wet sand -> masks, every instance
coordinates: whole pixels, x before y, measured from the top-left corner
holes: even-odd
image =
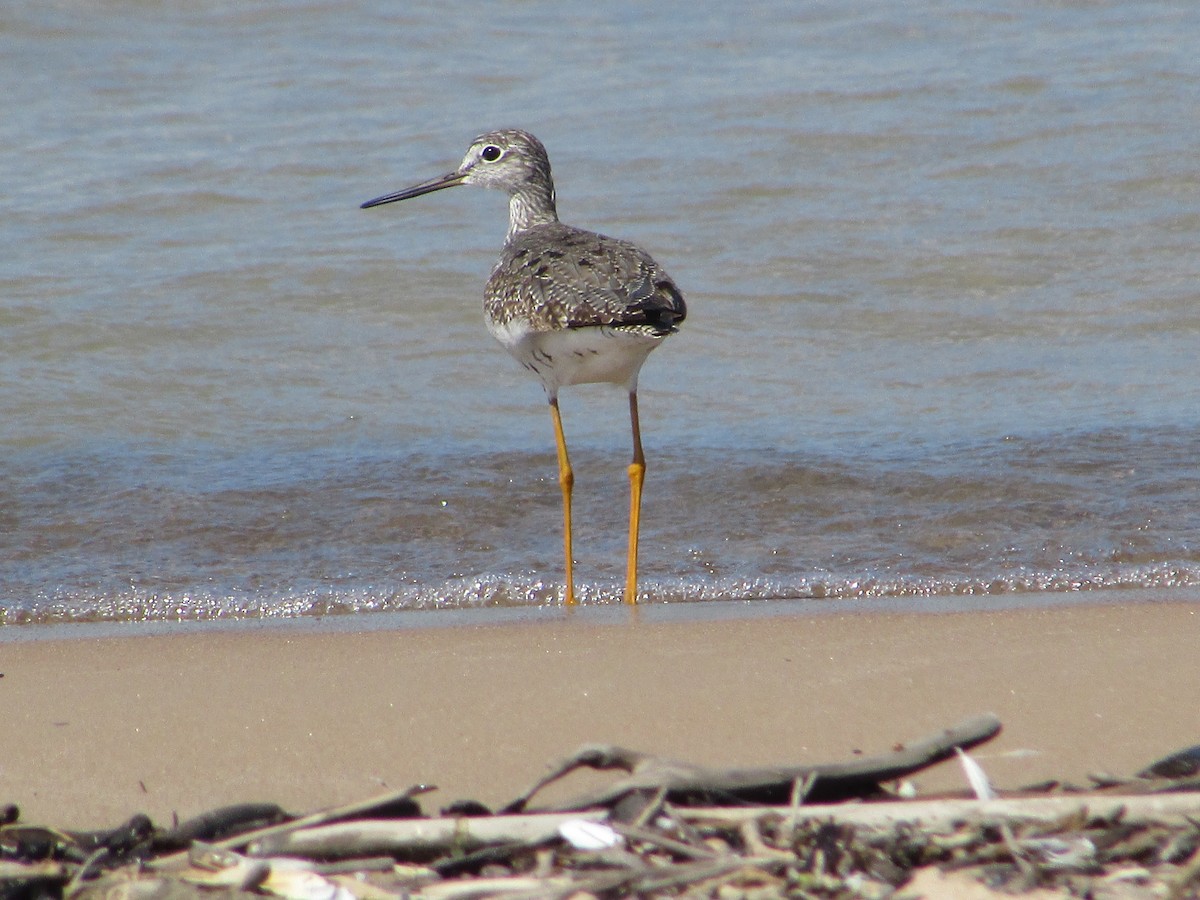
[[[1165,754],[1200,741],[1200,604],[1144,603],[941,614],[872,612],[677,622],[622,617],[620,624],[562,621],[359,632],[309,630],[201,631],[167,635],[0,642],[0,803],[18,803],[24,820],[78,827],[109,827],[141,810],[163,825],[223,804],[262,800],[301,813],[425,781],[441,789],[424,800],[427,811],[466,797],[503,804],[540,775],[547,763],[585,742],[603,741],[716,766],[836,761],[859,751],[871,754],[986,710],[1000,715],[1005,732],[975,753],[999,787],[1014,787],[1053,776],[1083,782],[1088,772],[1131,773]],[[948,763],[915,780],[923,792],[961,785],[956,766]]]

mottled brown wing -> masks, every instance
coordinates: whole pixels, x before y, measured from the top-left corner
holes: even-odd
[[[646,328],[657,334],[669,334],[686,316],[684,297],[667,274],[643,251],[631,243],[556,223],[528,229],[508,243],[488,282],[485,304],[490,319],[504,326],[515,320],[526,320],[535,331],[606,325],[615,327]]]

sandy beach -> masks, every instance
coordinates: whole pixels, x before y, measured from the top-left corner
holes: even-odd
[[[162,824],[226,804],[261,799],[300,813],[424,782],[440,787],[424,801],[429,812],[462,797],[503,804],[541,774],[546,764],[585,742],[604,741],[715,766],[824,762],[880,751],[980,712],[994,711],[1005,725],[1002,735],[976,752],[998,787],[1014,787],[1050,777],[1084,781],[1088,772],[1131,773],[1161,756],[1200,741],[1200,605],[1165,602],[941,614],[860,613],[659,623],[632,616],[615,625],[568,621],[383,631],[199,631],[170,635],[6,642],[0,645],[0,801],[19,804],[23,819],[79,828],[111,826],[140,810]],[[951,764],[916,779],[921,791],[959,787],[962,778]]]

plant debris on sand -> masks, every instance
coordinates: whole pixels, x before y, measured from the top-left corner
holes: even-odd
[[[982,771],[962,752],[998,734],[1000,722],[983,715],[883,755],[827,765],[715,771],[607,745],[590,745],[551,767],[547,774],[496,815],[474,802],[457,803],[428,818],[418,800],[433,788],[423,786],[299,818],[266,803],[226,807],[163,830],[141,815],[108,832],[83,833],[21,823],[17,807],[0,807],[0,899],[156,900],[271,895],[297,900],[644,897],[787,898],[983,898],[1010,895],[1128,900],[1200,898],[1200,746],[1174,754],[1128,779],[1097,777],[1086,788],[1052,783],[996,797]],[[907,800],[902,778],[957,755],[970,777],[973,796]],[[625,773],[605,789],[534,809],[531,801],[545,786],[582,766]]]

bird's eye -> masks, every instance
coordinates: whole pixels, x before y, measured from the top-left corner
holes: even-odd
[[[480,154],[482,159],[489,162],[498,160],[502,155],[502,150],[498,147],[494,145],[489,145],[484,147]]]

